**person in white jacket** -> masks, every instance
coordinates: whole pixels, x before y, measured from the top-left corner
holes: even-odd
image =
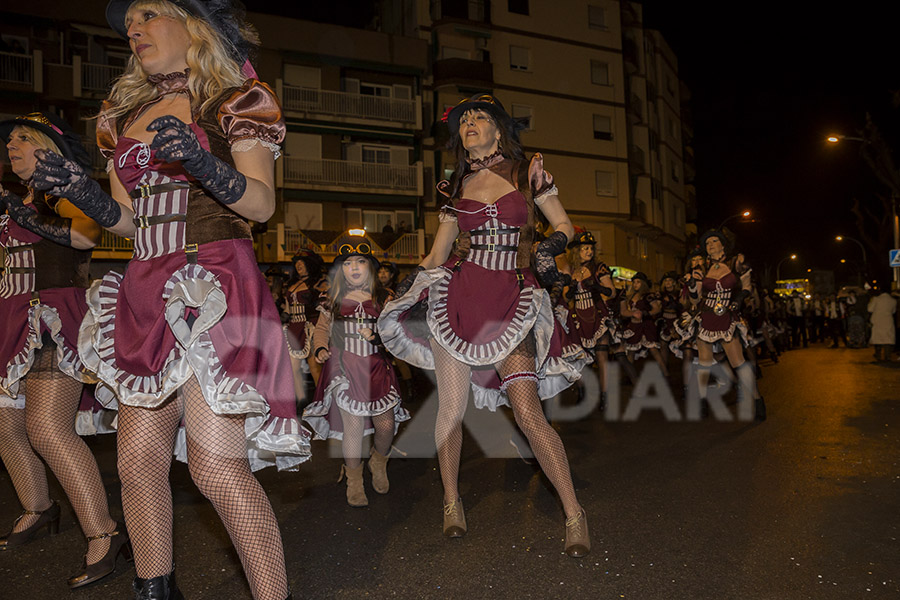
[[[869,343],[875,346],[875,357],[877,361],[885,361],[890,360],[891,350],[895,342],[895,323],[894,315],[897,309],[897,299],[885,291],[880,294],[871,298],[868,305],[868,311],[871,315],[872,332]]]

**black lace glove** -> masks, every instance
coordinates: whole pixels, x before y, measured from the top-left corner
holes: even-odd
[[[117,224],[121,218],[121,207],[115,200],[103,191],[99,184],[86,173],[81,166],[53,152],[45,150],[35,150],[36,164],[32,182],[35,189],[49,192],[53,196],[66,199],[103,227],[109,228]]]
[[[42,215],[24,205],[23,201],[18,195],[4,189],[0,203],[0,212],[2,212],[2,204],[5,204],[7,212],[18,225],[47,239],[62,245],[71,246],[71,219],[56,216]]]
[[[555,257],[565,251],[568,240],[567,236],[561,231],[556,231],[539,244],[535,253],[535,259],[537,275],[543,285],[549,288],[559,278],[560,274],[556,264]]]
[[[203,185],[217,200],[227,205],[233,204],[243,197],[247,184],[246,177],[241,173],[203,148],[196,136],[189,126],[174,116],[168,115],[155,119],[146,129],[157,132],[150,146],[158,159],[171,163],[181,161],[186,171]]]
[[[733,297],[731,302],[729,306],[730,310],[735,313],[739,312],[744,301],[750,294],[750,292],[746,290],[741,290]]]
[[[395,298],[399,298],[407,293],[412,285],[418,273],[425,270],[420,264],[397,285],[394,291]]]

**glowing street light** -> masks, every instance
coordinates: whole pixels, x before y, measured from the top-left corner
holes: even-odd
[[[745,219],[749,218],[751,214],[751,210],[745,210],[741,212],[728,217],[719,225],[718,229],[721,230],[724,228],[725,224],[732,220],[739,218],[743,218]]]
[[[777,263],[776,270],[776,280],[780,280],[780,267],[782,263],[786,260],[797,260],[797,254],[791,254],[791,255],[782,259]]]
[[[847,236],[838,235],[835,238],[836,241],[840,242],[846,239],[854,242],[861,248],[863,257],[863,268],[864,272],[867,264],[867,258],[865,246],[858,240],[854,238]]]

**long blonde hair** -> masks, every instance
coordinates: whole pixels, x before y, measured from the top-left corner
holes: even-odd
[[[208,23],[191,15],[176,5],[165,0],[137,0],[128,9],[129,14],[137,10],[152,10],[163,16],[175,18],[184,24],[190,36],[191,45],[187,53],[186,61],[189,67],[188,86],[191,96],[191,110],[203,114],[225,89],[240,86],[246,79],[241,71],[241,66],[234,60],[220,34]],[[106,119],[115,119],[158,97],[158,92],[153,84],[148,81],[148,74],[143,69],[137,57],[132,54],[124,73],[114,83],[108,99],[111,106],[99,116]],[[255,44],[259,42],[254,30],[246,26],[241,33]]]
[[[17,125],[10,131],[10,137],[19,134],[23,135],[27,141],[41,149],[49,150],[57,154],[62,155],[63,153],[54,141],[49,136],[34,128],[26,125]]]

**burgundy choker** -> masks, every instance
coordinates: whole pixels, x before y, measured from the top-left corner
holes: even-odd
[[[153,74],[148,77],[148,82],[155,86],[160,95],[162,95],[187,89],[189,72],[190,74],[190,68],[182,72],[176,72],[165,74]]]
[[[490,155],[480,159],[474,159],[468,158],[467,161],[469,166],[472,171],[475,171],[490,167],[500,163],[505,159],[500,150],[498,149],[497,151]]]

